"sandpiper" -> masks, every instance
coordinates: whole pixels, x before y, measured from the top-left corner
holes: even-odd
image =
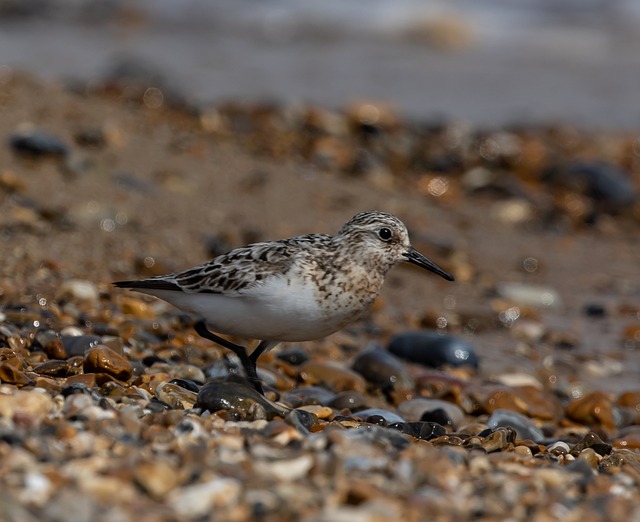
[[[371,211],[356,214],[335,234],[310,234],[274,241],[257,243],[235,249],[198,266],[183,271],[141,280],[115,282],[115,286],[134,290],[155,296],[168,302],[195,318],[194,327],[198,334],[231,350],[238,356],[249,379],[259,392],[264,393],[255,368],[258,357],[281,342],[313,340],[327,336],[363,316],[378,295],[385,276],[392,267],[404,260],[431,271],[450,281],[454,280],[453,276],[439,267],[411,246],[406,226],[396,217],[387,213]],[[235,344],[213,333],[210,329],[221,334],[261,341],[252,349]]]

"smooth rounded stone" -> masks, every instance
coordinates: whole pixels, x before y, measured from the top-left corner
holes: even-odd
[[[162,460],[153,460],[138,463],[134,466],[133,473],[135,481],[144,491],[154,498],[161,499],[178,485],[178,480],[179,474],[176,472],[175,465]]]
[[[347,409],[353,412],[367,408],[368,406],[366,399],[361,393],[351,390],[337,393],[332,400],[327,403],[327,406],[339,410]]]
[[[85,352],[98,345],[101,343],[101,337],[96,335],[88,334],[89,335],[67,336],[63,336],[62,339],[63,347],[68,357],[80,356],[84,356]]]
[[[573,401],[566,406],[565,411],[568,418],[576,422],[590,426],[601,426],[609,430],[613,430],[622,423],[622,417],[620,413],[614,405],[609,395],[601,391],[595,391]]]
[[[541,390],[543,387],[542,383],[533,375],[525,373],[517,373],[508,373],[499,375],[495,377],[496,381],[508,387],[516,387],[529,386]]]
[[[571,450],[569,445],[563,441],[557,441],[547,447],[547,452],[552,453],[558,455],[564,455],[569,454]]]
[[[44,353],[51,359],[57,359],[64,360],[68,358],[68,355],[60,338],[56,338],[44,344],[43,349]]]
[[[210,515],[214,510],[235,505],[239,502],[243,487],[242,483],[238,480],[233,478],[215,478],[209,481],[191,485],[171,491],[166,499],[168,503],[178,516],[185,520],[197,520]]]
[[[511,444],[515,444],[516,438],[516,431],[511,428],[500,427],[484,438],[480,445],[489,453],[506,449]]]
[[[356,415],[364,421],[375,424],[380,424],[379,418],[383,420],[386,424],[399,423],[404,423],[406,420],[399,415],[391,411],[379,408],[369,408],[367,409],[358,411]]]
[[[545,438],[543,431],[535,425],[531,419],[519,413],[508,410],[498,409],[493,412],[487,422],[487,426],[492,429],[507,428],[512,428],[517,436],[518,439],[523,440],[530,439],[536,442],[542,442]]]
[[[460,407],[452,403],[438,399],[420,398],[406,400],[398,405],[398,413],[410,422],[424,420],[423,415],[439,410],[443,411],[453,427],[460,426],[464,420],[464,412]],[[437,422],[430,419],[433,422]]]
[[[423,330],[401,333],[391,338],[388,347],[389,351],[402,359],[429,367],[454,366],[454,367],[467,365],[478,369],[478,358],[473,347],[468,342],[450,335],[442,334],[432,331]]]
[[[629,173],[612,164],[602,161],[594,161],[592,162],[575,162],[565,165],[552,167],[545,171],[543,176],[544,180],[584,194],[604,204],[608,211],[619,211],[621,206],[623,207],[632,204],[636,198],[635,189]]]
[[[352,365],[352,369],[359,373],[371,384],[385,388],[394,388],[398,387],[412,389],[414,384],[409,374],[402,361],[388,352],[378,349],[368,349],[358,354],[355,359]]]
[[[299,409],[313,414],[319,419],[328,419],[333,417],[334,413],[332,408],[326,406],[316,405],[304,405],[298,408]]]
[[[586,449],[589,448],[601,455],[608,455],[612,450],[612,445],[605,443],[595,432],[588,432],[571,450],[571,455],[577,456]]]
[[[35,333],[34,338],[34,343],[38,345],[40,348],[44,349],[50,342],[55,341],[60,339],[60,335],[55,330],[51,329],[40,329]]]
[[[562,416],[562,407],[557,398],[544,390],[528,386],[509,387],[499,386],[489,389],[487,395],[481,401],[481,406],[486,412],[490,414],[499,409],[514,411],[524,414],[528,416],[545,420],[555,420]]]
[[[212,381],[205,384],[198,393],[195,407],[214,413],[218,411],[226,411],[238,416],[244,420],[272,419],[277,416],[286,417],[290,410],[268,400],[254,389],[241,383]]]
[[[467,424],[458,427],[457,432],[458,433],[471,436],[476,436],[490,429],[487,425],[480,423],[475,422]]]
[[[603,457],[591,448],[586,448],[581,451],[577,458],[578,461],[583,461],[587,463],[591,469],[597,469]],[[571,470],[575,471],[577,466],[572,466]]]
[[[540,341],[546,332],[546,328],[542,322],[530,319],[519,319],[512,324],[509,330],[511,336],[517,339],[533,343]]]
[[[200,387],[197,383],[192,380],[185,379],[179,378],[174,378],[169,381],[170,384],[174,384],[189,391],[193,392],[197,394],[199,391]]]
[[[583,308],[583,314],[588,317],[597,318],[603,318],[607,316],[607,311],[604,305],[600,303],[586,303]]]
[[[42,419],[54,409],[55,403],[49,394],[37,390],[31,390],[27,391],[18,389],[12,394],[0,393],[0,417],[7,419],[11,419],[16,415],[28,415],[36,419]]]
[[[418,421],[419,422],[398,422],[389,424],[388,428],[396,429],[401,432],[419,439],[425,440],[429,440],[446,435],[446,429],[439,423]]]
[[[85,373],[105,373],[118,379],[124,381],[128,380],[133,374],[133,369],[131,363],[124,357],[107,347],[102,345],[98,345],[88,350],[85,354],[83,366]]]
[[[42,363],[34,367],[33,371],[41,375],[56,377],[66,377],[70,372],[70,368],[68,362],[65,360],[58,360],[54,359]]]
[[[99,300],[99,291],[97,287],[92,281],[75,279],[66,281],[60,285],[56,294],[56,299],[61,303],[71,302],[83,305],[96,305]]]
[[[47,132],[33,129],[34,130],[27,130],[11,135],[9,139],[9,145],[15,153],[25,156],[34,157],[42,157],[46,156],[63,157],[67,155],[69,151],[68,146],[60,139]]]
[[[29,376],[24,372],[17,369],[13,366],[9,364],[4,363],[0,365],[0,382],[17,386],[25,386],[30,384],[31,380]]]
[[[176,384],[168,383],[161,383],[156,388],[155,392],[156,398],[174,409],[189,409],[193,408],[197,400],[197,392],[190,391]]]
[[[144,320],[154,319],[157,315],[153,307],[145,301],[139,298],[127,295],[121,297],[118,301],[123,314],[132,316],[137,319]]]
[[[336,396],[336,394],[324,388],[316,386],[302,386],[288,391],[282,396],[281,401],[292,406],[294,408],[305,405],[328,405]]]
[[[512,282],[506,283],[499,283],[496,288],[499,296],[509,300],[522,306],[527,306],[547,308],[559,308],[562,304],[559,294],[555,289],[548,287]]]
[[[276,353],[276,357],[281,360],[286,362],[294,366],[298,366],[308,361],[309,357],[305,351],[300,348],[293,347],[281,350]]]
[[[303,380],[311,385],[320,384],[327,385],[332,391],[339,392],[349,390],[354,390],[364,394],[366,391],[366,382],[361,375],[337,363],[330,361],[318,361],[312,360],[305,363],[300,366],[300,374]]]

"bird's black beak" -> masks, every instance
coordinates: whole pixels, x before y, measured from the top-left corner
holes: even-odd
[[[404,256],[407,262],[429,270],[449,281],[454,281],[454,277],[431,261],[415,249],[410,246]]]

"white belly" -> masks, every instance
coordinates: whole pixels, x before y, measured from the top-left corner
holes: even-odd
[[[195,317],[204,319],[213,332],[253,339],[276,341],[305,341],[324,337],[340,329],[360,317],[367,307],[361,304],[345,304],[339,297],[320,304],[317,298],[317,288],[311,284],[288,284],[285,278],[273,278],[265,285],[253,288],[246,293],[233,295],[177,292],[164,290],[155,290],[147,292],[168,302]]]

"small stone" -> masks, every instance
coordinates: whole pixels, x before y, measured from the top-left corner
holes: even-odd
[[[566,406],[566,413],[569,418],[577,422],[590,426],[601,426],[607,429],[614,430],[617,426],[620,419],[620,415],[615,408],[610,397],[606,393],[599,391],[595,391],[573,401]]]
[[[158,399],[169,406],[174,409],[192,409],[197,401],[197,392],[190,391],[176,384],[170,383],[161,383],[156,388],[155,394]]]
[[[606,316],[607,312],[605,306],[599,303],[588,303],[583,307],[583,312],[587,317],[598,318],[602,318]]]
[[[332,401],[336,395],[336,394],[324,388],[317,386],[301,386],[286,392],[282,397],[282,401],[290,405],[295,408],[305,405],[326,405]]]
[[[553,288],[513,282],[502,283],[497,286],[498,294],[502,297],[522,306],[530,306],[544,308],[557,308],[562,305],[560,297],[557,291]]]
[[[366,422],[377,424],[381,423],[374,419],[375,417],[379,417],[384,420],[385,424],[400,423],[406,422],[403,418],[397,414],[391,411],[379,408],[371,408],[359,411],[355,414]]]
[[[56,299],[61,302],[73,302],[77,304],[88,305],[96,305],[99,299],[99,290],[93,282],[85,280],[70,280],[65,282],[60,286],[56,295]]]
[[[27,130],[13,135],[9,138],[9,143],[14,152],[23,156],[36,157],[50,156],[59,157],[63,157],[67,155],[69,150],[66,144],[58,138],[44,131],[38,130]]]
[[[369,383],[382,388],[413,388],[413,383],[402,361],[390,353],[379,349],[368,349],[358,354],[353,363],[352,368],[366,379]]]
[[[171,491],[167,499],[169,504],[175,511],[178,516],[187,519],[198,519],[210,515],[215,509],[236,504],[238,501],[243,488],[241,482],[236,479],[230,478],[216,478],[207,482],[192,485]]]
[[[62,338],[63,347],[68,357],[80,356],[84,356],[87,351],[101,343],[101,337],[94,335],[87,335],[69,336],[65,335]]]
[[[589,431],[571,450],[571,455],[577,456],[586,449],[588,448],[592,449],[601,455],[606,455],[612,452],[612,447],[610,444],[603,442],[601,438],[595,433]]]
[[[516,434],[518,439],[523,440],[530,439],[536,442],[541,442],[544,438],[544,434],[542,430],[534,424],[532,420],[522,414],[508,410],[496,409],[487,422],[487,426],[492,429],[501,428],[508,428],[513,430]]]
[[[119,300],[120,306],[124,314],[131,315],[138,319],[154,319],[156,316],[155,310],[150,306],[150,304],[140,299],[128,296],[122,296]]]
[[[60,338],[55,338],[44,345],[43,350],[47,356],[51,359],[60,359],[62,360],[67,359],[68,355]]]
[[[90,349],[86,353],[84,359],[84,371],[87,373],[105,373],[114,377],[120,380],[126,381],[132,376],[133,370],[131,363],[125,358],[109,348],[101,344]]]
[[[162,460],[154,460],[138,463],[134,468],[134,477],[136,481],[144,491],[154,498],[161,499],[168,493],[176,487],[178,483],[178,474],[174,465]]]
[[[25,386],[30,383],[30,379],[27,374],[6,363],[2,363],[4,364],[0,364],[0,382],[11,384],[18,386]]]
[[[256,390],[241,383],[210,381],[201,388],[197,396],[196,407],[213,412],[226,411],[245,420],[272,419],[277,416],[286,417],[290,410],[270,401],[260,394]]]
[[[472,346],[463,340],[450,335],[443,334],[433,331],[422,330],[422,331],[405,332],[392,337],[388,346],[388,350],[395,355],[405,360],[431,367],[452,366],[456,367],[468,365],[474,368],[478,368],[478,358]]]
[[[489,453],[506,449],[510,444],[514,444],[516,440],[516,431],[510,428],[498,428],[489,435],[485,437],[481,444],[482,447]]]
[[[354,390],[362,393],[366,393],[366,381],[357,373],[337,363],[330,361],[323,362],[311,360],[300,366],[300,375],[304,381],[312,385],[321,383],[326,385],[334,391],[339,392],[349,390]]]
[[[300,410],[306,411],[315,415],[320,419],[330,419],[333,415],[333,410],[329,407],[317,405],[307,405],[297,408]]]
[[[397,430],[403,433],[422,440],[431,440],[438,437],[441,437],[447,433],[444,427],[437,423],[420,421],[418,422],[398,422],[389,424],[388,428]]]
[[[460,426],[464,420],[464,413],[460,407],[452,403],[438,399],[417,398],[402,402],[398,406],[398,412],[409,421],[416,421],[423,420],[425,413],[432,412],[438,410],[443,410],[450,420],[453,427]]]
[[[357,411],[367,407],[367,402],[364,396],[360,393],[352,390],[337,393],[332,400],[327,403],[327,406],[339,410],[347,409],[351,411]]]

